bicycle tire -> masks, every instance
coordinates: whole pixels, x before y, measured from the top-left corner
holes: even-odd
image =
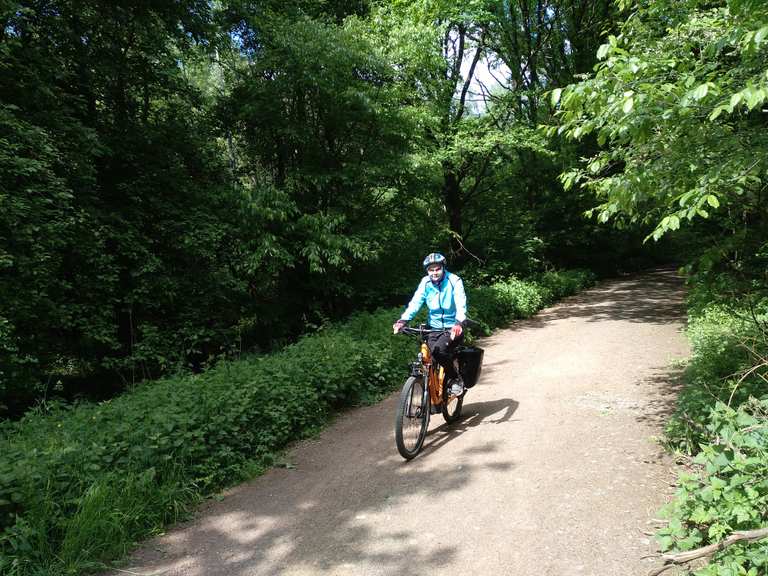
[[[421,450],[427,431],[430,417],[429,394],[424,385],[424,381],[422,377],[411,376],[405,381],[399,398],[395,426],[395,438],[398,451],[403,458],[409,460],[415,457]]]
[[[451,398],[449,392],[449,388],[446,382],[443,388],[442,415],[446,423],[450,424],[454,423],[460,419],[462,410],[464,397],[466,394],[466,389],[460,396]]]

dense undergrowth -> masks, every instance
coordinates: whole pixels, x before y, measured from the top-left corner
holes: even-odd
[[[338,409],[379,400],[400,383],[414,346],[409,339],[391,336],[390,326],[400,309],[358,314],[342,323],[324,328],[272,355],[222,363],[204,373],[146,383],[124,395],[102,403],[51,407],[32,412],[19,422],[5,424],[0,441],[0,574],[11,576],[74,574],[101,567],[124,554],[136,541],[179,519],[203,498],[271,466],[286,444],[317,432]],[[530,281],[512,279],[469,290],[470,312],[486,331],[517,318],[530,316],[543,306],[592,284],[593,276],[586,271],[550,272]]]
[[[747,307],[716,304],[696,307],[692,310],[688,332],[694,350],[686,374],[686,385],[679,398],[676,412],[667,427],[667,439],[672,447],[693,457],[689,472],[681,475],[675,498],[663,511],[670,523],[658,533],[662,550],[672,552],[690,550],[721,541],[734,532],[768,527],[768,332],[768,301]],[[749,543],[734,544],[715,554],[708,565],[694,573],[699,576],[755,576],[768,574],[768,539]]]

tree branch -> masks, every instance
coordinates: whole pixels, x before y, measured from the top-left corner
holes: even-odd
[[[469,201],[472,198],[478,193],[479,186],[482,182],[486,175],[486,172],[492,157],[496,150],[494,149],[486,155],[478,173],[475,178],[475,182],[472,188],[464,194],[463,203],[465,206]]]
[[[453,86],[455,86],[457,80],[460,75],[460,70],[465,48],[465,42],[466,30],[463,25],[458,25],[458,35],[459,33],[458,42],[459,42],[458,49],[455,50],[455,58],[451,72],[450,79]]]
[[[466,100],[466,96],[471,83],[474,76],[474,72],[483,50],[482,41],[481,37],[481,42],[477,47],[468,73],[463,85],[459,103],[454,122],[458,122],[464,114],[464,109]]]
[[[712,554],[740,541],[754,541],[768,538],[768,527],[759,529],[734,532],[723,541],[699,548],[694,550],[682,552],[677,554],[665,554],[660,557],[664,560],[664,565],[649,572],[648,576],[657,576],[667,570],[677,565],[687,563],[697,559],[712,555]]]

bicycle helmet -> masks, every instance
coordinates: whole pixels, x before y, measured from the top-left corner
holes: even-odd
[[[424,258],[423,262],[423,266],[425,270],[431,265],[437,264],[445,268],[447,260],[441,253],[430,253]]]

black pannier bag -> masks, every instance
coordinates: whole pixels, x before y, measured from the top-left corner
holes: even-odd
[[[477,382],[481,374],[483,356],[484,352],[483,348],[469,346],[461,348],[456,354],[458,359],[459,367],[459,371],[463,380],[465,388],[472,388]]]

